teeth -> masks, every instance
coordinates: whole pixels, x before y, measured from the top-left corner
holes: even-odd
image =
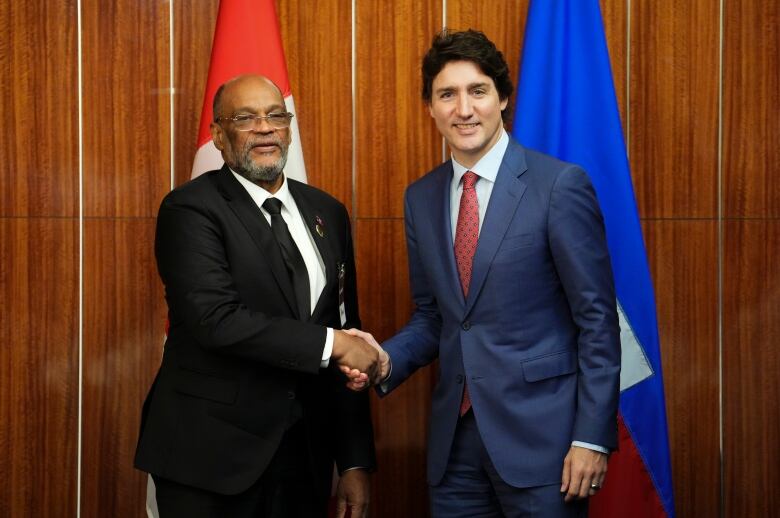
[[[456,124],[455,126],[459,128],[466,129],[468,129],[473,128],[477,126],[477,123],[471,123],[469,124]]]

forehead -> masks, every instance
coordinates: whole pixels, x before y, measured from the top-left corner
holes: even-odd
[[[485,84],[490,86],[494,86],[494,82],[488,75],[484,74],[478,65],[471,61],[452,61],[447,63],[433,79],[433,89],[466,87],[478,84]]]
[[[268,109],[277,109],[284,108],[284,101],[278,89],[270,82],[258,77],[251,77],[238,80],[231,84],[227,85],[223,94],[222,106],[225,113],[234,112],[238,110],[244,110],[252,112],[268,111]]]

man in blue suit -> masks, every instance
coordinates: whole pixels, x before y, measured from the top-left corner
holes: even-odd
[[[472,30],[438,34],[423,61],[423,98],[453,157],[408,187],[405,197],[405,220],[411,288],[416,308],[409,323],[382,346],[386,352],[380,394],[389,393],[418,369],[439,358],[438,383],[433,394],[428,451],[428,476],[434,517],[513,516],[584,516],[587,512],[587,496],[595,494],[604,482],[609,452],[617,447],[616,418],[619,393],[620,346],[614,287],[603,222],[596,196],[586,173],[579,167],[525,148],[507,135],[502,122],[513,89],[504,57],[482,33]]]

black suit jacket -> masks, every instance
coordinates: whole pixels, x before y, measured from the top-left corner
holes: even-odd
[[[339,271],[343,269],[346,322],[343,328],[360,327],[357,301],[355,271],[349,217],[343,205],[323,191],[293,180],[285,179],[326,267],[326,285],[310,318],[298,319],[292,284],[270,227],[258,207],[227,168],[207,173],[171,192],[163,200],[158,216],[155,248],[159,272],[165,287],[170,323],[162,364],[145,403],[135,461],[136,467],[164,478],[223,494],[234,494],[244,491],[260,477],[276,450],[286,428],[300,413],[308,431],[311,457],[322,495],[329,494],[333,460],[342,469],[358,466],[372,469],[376,463],[367,394],[349,391],[334,361],[327,370],[320,367],[327,327],[342,328],[339,315]]]

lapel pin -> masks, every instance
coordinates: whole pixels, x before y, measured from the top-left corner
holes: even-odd
[[[324,224],[319,215],[315,216],[315,229],[318,234],[321,238],[325,238],[325,233]]]

